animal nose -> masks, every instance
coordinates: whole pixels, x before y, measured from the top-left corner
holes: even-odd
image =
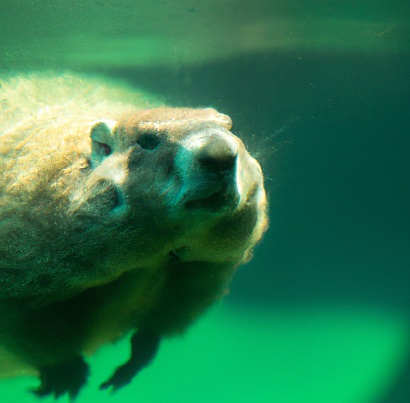
[[[184,196],[185,208],[192,210],[201,210],[215,213],[228,208],[234,209],[238,201],[237,182],[236,184],[237,176],[236,174],[238,154],[240,145],[234,136],[228,132],[212,128],[208,128],[196,134],[189,139],[185,146],[189,152],[193,163],[189,165],[189,170],[187,176],[188,189]]]
[[[213,133],[208,135],[198,147],[192,150],[197,161],[201,167],[207,171],[212,172],[225,171],[233,169],[237,158],[237,151],[235,145],[228,137],[218,133]]]

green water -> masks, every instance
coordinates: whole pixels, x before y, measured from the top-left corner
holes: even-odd
[[[1,1],[0,25],[0,65],[3,70],[68,69],[125,78],[131,84],[158,94],[173,105],[212,106],[233,117],[235,133],[243,137],[251,150],[262,161],[270,198],[271,225],[253,260],[238,271],[228,297],[191,328],[183,338],[165,342],[152,366],[142,372],[130,386],[114,395],[98,391],[98,386],[127,355],[127,341],[101,349],[91,360],[91,381],[78,397],[77,402],[220,402],[337,403],[405,403],[410,401],[410,107],[409,6],[406,1],[343,1],[151,1]],[[0,382],[1,401],[35,402],[25,390],[38,384],[33,377]]]

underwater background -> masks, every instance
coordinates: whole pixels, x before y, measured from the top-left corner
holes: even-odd
[[[98,384],[110,375],[113,368],[127,359],[128,341],[101,348],[90,360],[92,368],[91,380],[76,402],[175,402],[388,403],[410,403],[410,5],[409,1],[265,0],[189,0],[89,0],[0,0],[0,67],[2,71],[70,70],[124,79],[137,88],[150,91],[174,106],[212,106],[233,118],[235,134],[239,135],[263,166],[270,203],[270,227],[250,262],[239,269],[226,300],[214,307],[182,337],[164,342],[153,364],[141,373],[129,386],[112,395],[98,391]],[[26,391],[38,385],[38,380],[30,377],[0,381],[0,401],[31,402],[38,401]]]

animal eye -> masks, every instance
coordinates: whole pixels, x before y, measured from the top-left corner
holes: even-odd
[[[152,150],[156,148],[157,148],[161,141],[158,135],[151,133],[144,133],[138,138],[137,143],[141,148],[148,150]]]

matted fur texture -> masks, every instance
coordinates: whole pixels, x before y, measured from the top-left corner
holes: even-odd
[[[84,383],[87,371],[81,355],[91,353],[102,344],[118,339],[131,329],[139,329],[132,343],[144,343],[153,356],[159,338],[181,332],[212,303],[226,293],[229,281],[238,265],[247,261],[266,228],[266,199],[260,166],[247,152],[242,142],[229,131],[232,125],[230,118],[210,108],[197,109],[164,107],[152,96],[100,79],[91,79],[68,74],[53,75],[44,73],[3,79],[0,90],[0,314],[0,344],[7,355],[8,367],[33,368],[40,374],[42,383],[37,393],[41,395],[69,393],[73,398]],[[53,375],[68,368],[75,374],[77,367],[83,375],[68,385]],[[132,374],[124,381],[121,370],[102,386],[117,388],[130,381]],[[134,372],[138,372],[153,357],[147,357]]]

